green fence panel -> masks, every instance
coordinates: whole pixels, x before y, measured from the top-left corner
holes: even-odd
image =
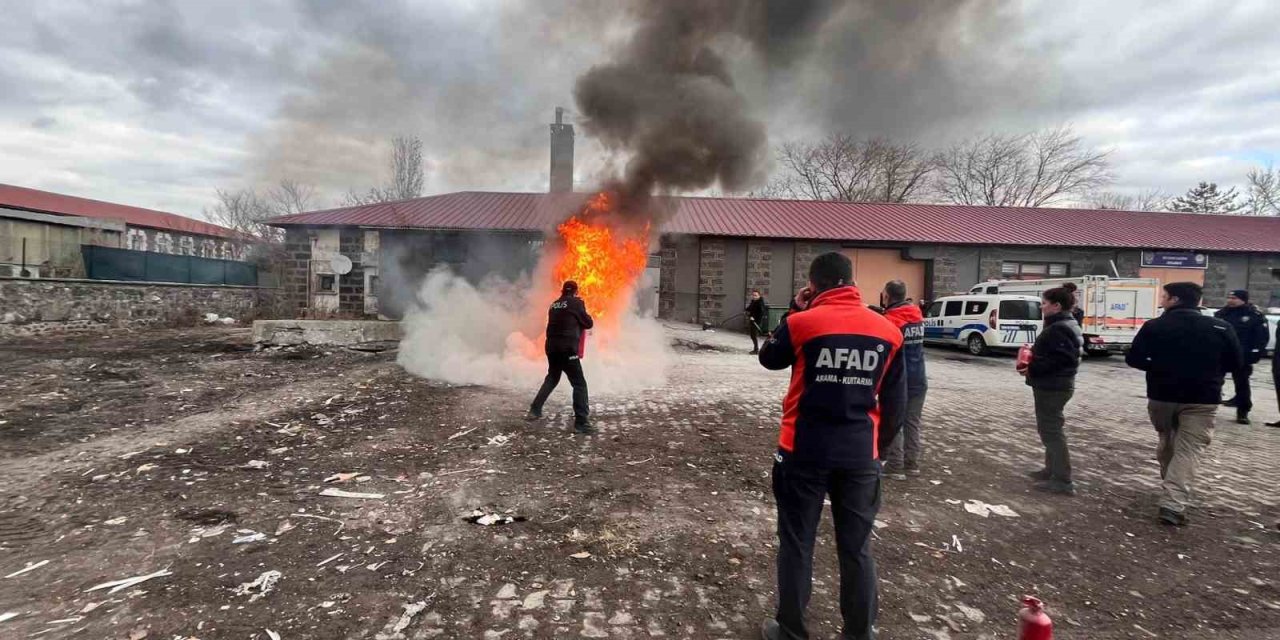
[[[223,260],[84,245],[81,248],[88,279],[185,283],[195,284],[257,286],[257,266],[246,262]]]

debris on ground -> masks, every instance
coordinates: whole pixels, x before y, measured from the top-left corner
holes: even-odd
[[[267,539],[267,534],[247,529],[241,529],[236,532],[242,534],[232,540],[232,544],[245,544],[262,541]]]
[[[250,595],[249,602],[254,602],[264,597],[274,590],[275,586],[283,576],[281,572],[274,570],[270,570],[260,574],[253,582],[242,583],[235,589],[234,593],[239,596]]]
[[[327,497],[333,497],[357,499],[384,499],[386,495],[379,493],[371,493],[351,492],[333,488],[328,488],[321,491],[319,495]]]
[[[170,576],[174,574],[166,568],[151,574],[142,575],[108,582],[97,585],[84,590],[85,592],[89,592],[109,588],[108,594],[115,593],[122,590],[156,578]]]
[[[36,563],[30,564],[19,570],[13,572],[4,576],[5,579],[17,577],[49,564],[51,561],[47,559]]]
[[[998,505],[989,504],[978,500],[970,500],[964,504],[965,511],[986,518],[992,513],[1005,517],[1015,518],[1020,516],[1007,506],[1002,504]]]
[[[505,514],[492,513],[488,513],[480,509],[476,509],[463,519],[471,523],[483,526],[490,526],[511,524],[517,522],[525,522],[527,518],[520,516],[513,516]]]
[[[397,640],[404,637],[402,632],[411,625],[415,617],[419,615],[427,606],[426,602],[422,601],[407,603],[403,605],[403,613],[396,619],[394,619],[387,624],[380,633],[376,634],[375,640]]]
[[[20,615],[16,612],[6,612],[4,613],[0,613],[0,623],[2,623],[17,617]]]
[[[356,472],[352,472],[350,473],[336,473],[328,477],[323,480],[324,483],[344,483],[357,478],[360,474]]]

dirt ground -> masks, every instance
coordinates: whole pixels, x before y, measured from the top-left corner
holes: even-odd
[[[774,512],[768,477],[785,374],[760,371],[746,354],[740,337],[671,328],[673,363],[666,387],[624,397],[593,396],[599,436],[577,437],[568,430],[567,390],[558,390],[542,424],[522,421],[529,392],[453,385],[413,378],[394,365],[395,355],[334,349],[252,350],[246,329],[192,329],[18,341],[0,347],[0,638],[578,638],[751,638],[773,605]],[[1122,414],[1137,425],[1141,378],[1116,363],[1091,364],[1099,394],[1081,402],[1082,492],[1073,499],[1031,494],[1022,473],[1034,463],[1034,431],[1026,432],[1025,389],[1007,380],[1009,362],[931,350],[926,473],[917,479],[885,481],[885,503],[874,543],[881,576],[881,638],[1014,638],[1019,595],[1034,593],[1049,603],[1059,638],[1280,638],[1280,536],[1275,531],[1280,434],[1261,429],[1225,435],[1214,446],[1242,457],[1205,470],[1216,482],[1188,528],[1173,530],[1154,523],[1155,493],[1117,475],[1150,476],[1152,435],[1092,417]],[[811,617],[817,638],[838,636],[835,561],[827,517],[819,544]],[[1017,517],[975,515],[962,506],[971,499],[1007,506]],[[485,527],[467,520],[474,510],[517,518],[513,523]],[[160,573],[138,584],[92,590],[105,582]],[[326,489],[375,495],[329,498]],[[983,391],[999,375],[999,393]]]

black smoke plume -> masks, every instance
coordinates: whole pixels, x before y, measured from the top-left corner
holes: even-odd
[[[791,61],[801,50],[797,42],[820,26],[838,2],[834,0],[640,0],[631,6],[638,25],[633,37],[612,62],[592,67],[577,80],[574,92],[579,111],[586,117],[585,128],[610,148],[630,155],[621,181],[606,187],[620,192],[624,209],[645,209],[650,194],[702,189],[716,185],[727,191],[745,190],[763,178],[767,155],[767,139],[764,125],[750,114],[746,99],[735,87],[724,57],[716,49],[736,39],[749,42],[766,63]]]

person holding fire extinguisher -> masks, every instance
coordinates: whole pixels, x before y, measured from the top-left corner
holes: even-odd
[[[558,384],[562,374],[566,374],[573,388],[573,405],[576,432],[589,435],[595,432],[589,420],[588,389],[581,363],[585,345],[586,331],[593,327],[593,320],[587,311],[583,300],[577,296],[578,284],[571,280],[563,283],[561,296],[551,304],[548,314],[545,348],[548,365],[548,372],[540,389],[532,402],[526,419],[531,421],[541,419],[543,404]]]
[[[1030,474],[1037,481],[1036,490],[1065,495],[1074,495],[1074,486],[1065,430],[1064,408],[1074,394],[1074,386],[1084,342],[1081,329],[1073,317],[1074,295],[1070,290],[1060,287],[1043,291],[1041,305],[1044,327],[1031,349],[1031,360],[1024,366],[1019,366],[1019,371],[1033,391],[1037,429],[1045,449],[1045,463],[1043,468]]]

